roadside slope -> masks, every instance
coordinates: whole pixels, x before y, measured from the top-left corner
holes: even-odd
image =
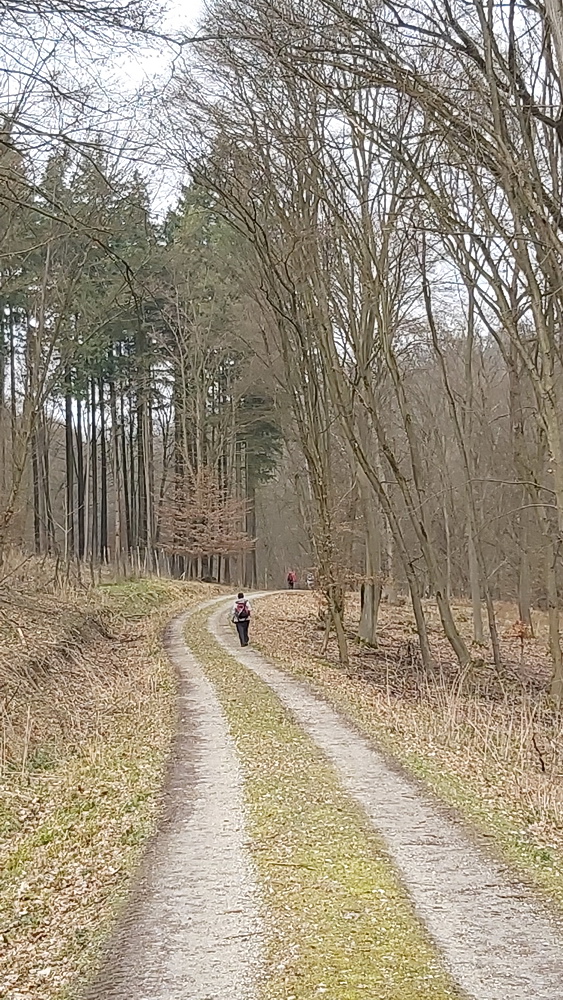
[[[208,586],[145,581],[105,586],[91,591],[49,590],[44,579],[11,581],[0,594],[0,669],[4,698],[4,754],[0,786],[0,864],[3,872],[0,890],[0,930],[3,940],[0,961],[0,997],[12,1000],[55,1000],[74,997],[97,958],[101,944],[155,824],[162,775],[175,725],[175,677],[161,646],[162,627],[175,611],[197,602],[214,591]]]

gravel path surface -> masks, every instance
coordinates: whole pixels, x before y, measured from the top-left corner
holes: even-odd
[[[261,931],[258,899],[252,865],[246,848],[241,779],[236,752],[214,690],[195,658],[186,649],[182,634],[189,613],[176,619],[167,630],[167,648],[180,676],[180,718],[174,758],[166,789],[166,809],[163,823],[148,852],[135,892],[108,950],[108,960],[87,995],[90,1000],[253,1000],[261,962]]]
[[[435,941],[459,986],[474,1000],[560,1000],[563,996],[563,935],[547,915],[529,899],[529,895],[467,837],[462,829],[441,812],[438,806],[425,799],[417,785],[393,767],[371,745],[326,704],[310,693],[306,686],[290,678],[250,648],[241,649],[223,607],[210,618],[209,629],[222,646],[268,683],[335,765],[347,789],[363,807],[383,838],[421,917]]]

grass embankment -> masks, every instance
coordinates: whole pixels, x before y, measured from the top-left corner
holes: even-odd
[[[264,1000],[307,1000],[324,996],[333,1000],[444,1000],[457,994],[418,922],[380,842],[350,797],[343,791],[331,765],[263,682],[217,645],[205,627],[208,611],[189,621],[188,629],[189,645],[204,666],[216,688],[235,740],[243,770],[251,848],[261,884],[268,929],[268,977],[262,988]]]
[[[335,663],[337,650],[329,648],[328,658],[320,656],[323,631],[319,627],[315,597],[307,593],[267,598],[256,603],[253,636],[258,647],[294,676],[305,680],[361,729],[485,835],[498,854],[563,908],[563,720],[548,702],[547,687],[549,671],[543,615],[537,613],[536,639],[526,640],[523,663],[511,624],[516,610],[504,605],[500,610],[503,656],[506,667],[500,678],[488,663],[461,674],[440,638],[440,629],[429,606],[430,631],[437,665],[435,674],[426,677],[413,653],[413,623],[410,609],[382,607],[379,651],[369,650],[351,641],[351,667],[345,671]],[[456,609],[459,627],[470,640],[470,614],[462,605]],[[354,624],[352,603],[350,635]]]
[[[47,595],[29,584],[20,587],[12,581],[10,588],[0,592],[0,674],[3,702],[3,750],[0,783],[0,938],[0,997],[12,1000],[57,1000],[74,997],[97,958],[101,944],[156,819],[158,793],[174,727],[175,712],[174,677],[160,646],[163,625],[176,609],[208,597],[212,587],[143,581],[101,587],[89,592],[68,591]]]

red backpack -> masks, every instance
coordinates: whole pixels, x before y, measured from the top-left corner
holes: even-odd
[[[236,602],[234,615],[236,619],[240,621],[245,620],[250,617],[250,610],[248,604],[246,600],[240,600]]]

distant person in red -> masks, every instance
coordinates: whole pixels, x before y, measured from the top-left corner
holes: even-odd
[[[251,609],[249,601],[245,598],[243,592],[239,592],[233,607],[232,618],[233,623],[235,623],[239,637],[241,646],[247,646],[249,641],[248,635],[251,613]]]
[[[297,579],[296,573],[292,570],[290,570],[287,576],[287,581],[289,589],[293,590]]]

